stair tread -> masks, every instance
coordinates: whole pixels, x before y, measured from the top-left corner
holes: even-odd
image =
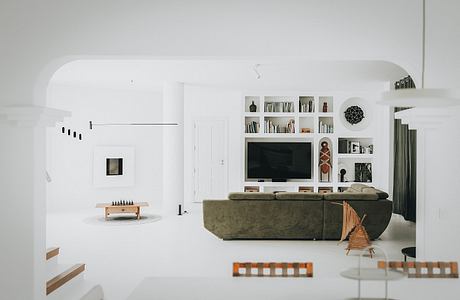
[[[51,263],[48,263],[46,266],[46,280],[48,280],[48,281],[69,269],[70,268],[76,264]]]
[[[60,300],[64,299],[69,300],[79,300],[98,284],[84,279],[76,282],[72,280],[65,285],[56,290],[52,293],[47,296],[47,300]]]
[[[46,260],[48,260],[58,255],[59,255],[60,249],[60,247],[49,247],[48,249],[47,247],[46,254]]]
[[[70,267],[67,268],[62,272],[47,281],[46,285],[47,287],[47,294],[49,294],[58,289],[72,279],[82,273],[85,269],[85,264],[82,264],[78,263],[80,264],[75,264]]]

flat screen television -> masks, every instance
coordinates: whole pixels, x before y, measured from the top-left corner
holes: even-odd
[[[247,147],[247,159],[246,163],[247,169],[247,179],[270,179],[274,180],[295,179],[311,179],[312,146],[310,142],[248,142]]]

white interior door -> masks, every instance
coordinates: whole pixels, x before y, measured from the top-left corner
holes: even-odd
[[[225,120],[197,120],[195,123],[195,140],[194,149],[195,153],[194,172],[194,202],[202,202],[203,199],[223,199],[227,196],[228,184],[227,178],[228,174],[227,159],[227,128]]]

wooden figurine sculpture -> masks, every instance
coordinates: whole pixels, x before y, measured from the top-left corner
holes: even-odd
[[[342,205],[343,207],[343,219],[342,234],[339,243],[343,242],[348,236],[349,238],[347,249],[347,256],[351,250],[361,250],[366,248],[372,245],[369,239],[367,232],[362,224],[366,216],[365,214],[362,219],[361,219],[356,212],[348,203],[344,201]],[[373,248],[369,248],[369,253],[371,257],[375,253]]]
[[[323,141],[321,144],[320,157],[319,157],[320,177],[320,181],[324,181],[323,176],[327,175],[327,181],[329,182],[330,180],[330,176],[332,167],[331,162],[331,154],[330,150],[326,141]]]

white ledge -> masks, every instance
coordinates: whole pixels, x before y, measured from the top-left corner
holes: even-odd
[[[409,129],[436,129],[443,125],[449,118],[453,116],[453,112],[447,108],[418,107],[401,111],[395,113],[395,118],[400,119],[402,124],[407,124],[409,127]]]
[[[460,105],[460,91],[451,89],[426,89],[402,89],[387,91],[382,93],[382,100],[378,102],[380,104],[395,107],[447,107]]]
[[[0,108],[0,124],[11,126],[24,127],[51,127],[56,125],[56,123],[63,121],[65,117],[70,117],[71,113],[67,111],[55,109],[47,107],[37,106],[5,106]]]

